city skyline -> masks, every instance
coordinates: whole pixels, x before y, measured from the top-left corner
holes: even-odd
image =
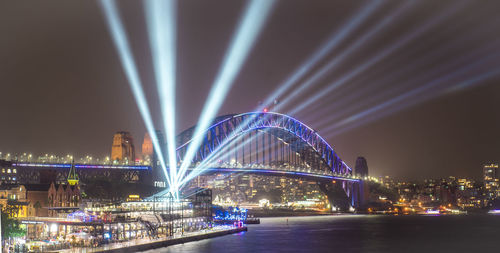
[[[0,1],[0,252],[370,252],[495,252],[500,221],[500,33],[499,0],[356,0],[156,0]]]
[[[315,129],[333,145],[337,153],[353,168],[358,155],[366,157],[371,174],[413,178],[444,177],[450,175],[480,178],[484,162],[500,160],[500,117],[496,111],[500,104],[500,88],[497,74],[465,89],[434,97],[440,90],[433,89],[384,108],[383,112],[396,111],[388,116],[378,113],[365,115],[375,120],[355,128],[358,121],[349,122],[351,118],[420,85],[408,83],[406,78],[394,76],[393,81],[384,79],[408,67],[406,75],[412,79],[436,71],[443,74],[436,66],[456,65],[457,70],[469,60],[470,65],[488,60],[479,70],[488,70],[499,66],[497,34],[491,32],[499,23],[494,11],[495,2],[487,2],[480,6],[466,1],[463,6],[450,0],[437,3],[424,2],[414,5],[410,12],[403,4],[385,3],[378,7],[373,16],[356,29],[314,69],[313,73],[340,54],[390,14],[400,11],[407,16],[394,18],[339,67],[322,78],[278,112],[288,113],[347,72],[371,59],[373,55],[418,30],[413,26],[426,24],[427,18],[444,17],[419,35],[392,54],[307,108],[292,115]],[[0,151],[86,155],[110,154],[113,133],[123,130],[132,132],[137,150],[146,132],[101,16],[98,6],[93,1],[77,7],[56,1],[49,4],[25,6],[15,3],[3,3],[1,32],[12,35],[0,40],[1,72],[2,93],[9,94],[0,100],[0,112],[6,120],[0,127]],[[333,34],[337,33],[364,5],[360,3],[320,4],[309,5],[303,2],[293,2],[287,5],[279,4],[236,81],[218,115],[251,111]],[[201,2],[179,4],[179,41],[178,132],[195,124],[229,39],[242,4],[238,2],[222,1],[212,5]],[[147,37],[140,5],[130,1],[121,3],[120,9],[124,17],[158,129],[161,128]],[[393,93],[365,105],[361,103],[395,88]],[[331,127],[340,122],[348,122],[342,133]],[[338,121],[325,123],[327,116],[339,116]],[[473,75],[452,80],[457,84]],[[285,101],[292,91],[276,99]],[[362,95],[371,86],[375,91]],[[489,49],[486,54],[479,49]]]

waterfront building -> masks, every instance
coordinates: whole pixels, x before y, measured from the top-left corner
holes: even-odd
[[[24,186],[14,185],[0,185],[0,204],[2,208],[2,212],[6,213],[11,217],[27,217],[27,203],[28,203],[26,194],[26,190]]]
[[[415,206],[432,208],[436,208],[439,206],[445,206],[448,208],[457,208],[464,210],[478,208],[482,208],[484,205],[484,196],[482,195],[483,189],[482,185],[471,179],[464,178],[447,177],[449,178],[437,179],[426,179],[422,181],[414,182],[398,182],[395,187],[400,195],[400,202],[410,203]]]
[[[481,189],[480,185],[476,184],[473,180],[464,178],[460,178],[462,179],[457,179],[457,189],[456,194],[457,202],[457,206],[463,209],[478,208],[482,207]]]
[[[111,158],[113,162],[123,163],[127,164],[130,163],[134,163],[135,159],[135,148],[133,142],[132,136],[129,132],[121,131],[114,134],[113,141],[111,153]]]
[[[26,184],[24,186],[26,190],[28,204],[27,213],[27,217],[48,217],[48,193],[50,186],[49,184]]]
[[[167,196],[144,199],[132,194],[126,202],[105,204],[97,202],[94,204],[58,217],[51,217],[35,218],[31,217],[21,218],[20,221],[27,226],[27,238],[33,241],[46,240],[58,237],[58,241],[68,248],[69,244],[88,247],[96,243],[103,244],[142,238],[163,238],[181,235],[187,232],[195,232],[213,227],[212,200],[212,194],[210,190],[204,189],[195,189],[191,192],[184,193],[188,197],[175,201]]]
[[[499,164],[497,163],[488,163],[483,165],[483,173],[484,187],[486,198],[491,200],[500,197],[499,168]]]
[[[49,216],[57,216],[61,213],[66,213],[78,209],[81,199],[80,188],[78,184],[74,185],[62,184],[57,184],[51,183],[48,190],[48,194],[47,198],[49,210]]]
[[[4,185],[0,186],[0,203],[3,212],[7,213],[11,217],[21,217],[44,216],[48,216],[48,209],[47,200],[49,185],[43,184],[31,184],[27,185]]]

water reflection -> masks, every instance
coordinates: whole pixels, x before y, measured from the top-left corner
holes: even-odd
[[[249,231],[236,234],[148,251],[149,253],[164,252],[304,252],[435,252],[460,252],[483,251],[495,252],[498,248],[497,239],[500,228],[500,216],[431,216],[386,216],[342,215],[340,216],[301,217],[289,217],[287,222],[286,218],[269,218],[261,219],[261,225],[249,225]]]

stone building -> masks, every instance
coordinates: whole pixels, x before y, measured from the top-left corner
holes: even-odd
[[[0,188],[0,205],[2,206],[2,210],[12,217],[31,217],[35,216],[42,217],[48,216],[48,192],[50,185],[46,184],[29,184],[25,185],[2,185]]]
[[[111,158],[113,162],[126,163],[126,164],[135,162],[135,148],[133,142],[132,136],[129,132],[121,131],[114,134],[113,141],[111,153]]]
[[[74,208],[78,207],[81,200],[80,189],[79,184],[73,185],[61,184],[55,185],[57,184],[52,183],[48,190],[48,198],[49,216],[55,216],[56,214],[55,209],[59,208],[74,207]]]
[[[144,137],[144,140],[142,146],[142,157],[143,161],[150,161],[153,157],[153,145],[152,140],[149,134],[147,132]]]

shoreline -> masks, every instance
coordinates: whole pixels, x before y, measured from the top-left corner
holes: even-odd
[[[129,241],[122,243],[114,243],[95,248],[81,248],[75,249],[75,248],[64,250],[53,251],[56,252],[101,252],[106,253],[129,252],[140,252],[169,246],[207,239],[221,236],[243,232],[247,231],[249,229],[245,226],[241,227],[225,229],[212,232],[211,231],[203,233],[197,233],[180,237],[172,238],[164,238],[152,240],[137,240]]]
[[[177,238],[160,240],[142,244],[138,244],[133,246],[129,246],[120,248],[102,250],[97,252],[115,253],[116,252],[134,252],[143,251],[170,246],[172,245],[181,244],[189,242],[202,240],[217,237],[236,233],[243,232],[248,230],[247,226],[239,228],[236,228],[208,233],[189,236]]]
[[[328,212],[312,211],[281,211],[283,210],[277,211],[249,210],[248,213],[250,215],[254,218],[276,217],[285,217],[290,216],[288,217],[303,216],[321,216],[330,215],[341,214],[339,213]]]

